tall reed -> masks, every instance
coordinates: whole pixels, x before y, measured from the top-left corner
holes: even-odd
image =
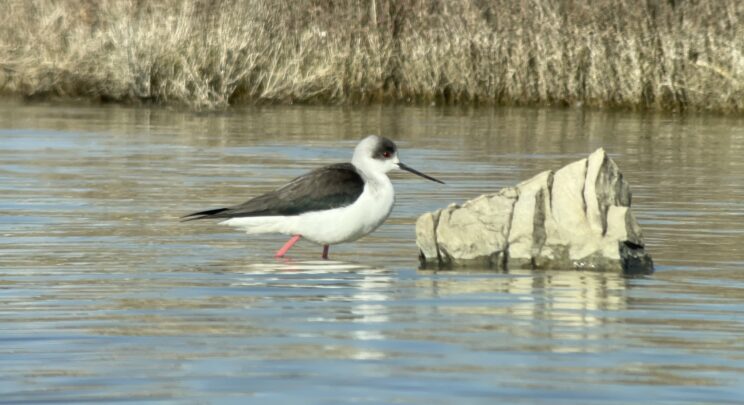
[[[208,107],[258,102],[366,103],[370,102],[469,103],[533,105],[577,105],[647,109],[743,112],[744,104],[744,3],[740,0],[366,0],[156,0],[6,0],[0,3],[0,92],[30,96],[55,96],[120,101],[140,101]]]

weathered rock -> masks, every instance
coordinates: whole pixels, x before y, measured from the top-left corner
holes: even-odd
[[[512,188],[506,188],[497,193],[482,195],[459,206],[453,204],[444,209],[422,215],[417,221],[416,228],[421,264],[425,268],[484,267],[505,270],[513,268],[599,270],[633,273],[653,273],[653,261],[645,251],[641,229],[631,211],[631,192],[617,166],[601,148],[587,158],[572,163],[556,171],[546,171]]]

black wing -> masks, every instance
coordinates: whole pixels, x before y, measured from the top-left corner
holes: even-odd
[[[279,215],[284,216],[298,215],[307,212],[337,208],[352,204],[363,192],[364,182],[362,178],[351,163],[342,163],[323,167],[296,178],[279,189],[257,197],[237,206],[207,210],[193,213],[183,217],[186,221],[209,218],[223,218],[269,216]]]

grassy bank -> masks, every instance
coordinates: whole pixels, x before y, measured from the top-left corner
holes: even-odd
[[[303,102],[358,103],[395,101],[535,105],[578,105],[643,109],[744,112],[744,3],[740,0],[404,0],[200,0],[121,1],[115,0],[6,0],[0,3],[0,92],[30,96],[58,96],[130,102],[140,101],[210,107],[257,102]]]

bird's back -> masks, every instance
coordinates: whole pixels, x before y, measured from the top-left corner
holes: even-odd
[[[328,210],[342,207],[352,204],[362,193],[364,189],[364,181],[353,165],[349,163],[340,163],[322,167],[294,179],[282,187],[232,207],[214,209],[192,213],[184,217],[187,220],[215,218],[220,219],[247,217],[276,216],[294,216],[310,212]]]

